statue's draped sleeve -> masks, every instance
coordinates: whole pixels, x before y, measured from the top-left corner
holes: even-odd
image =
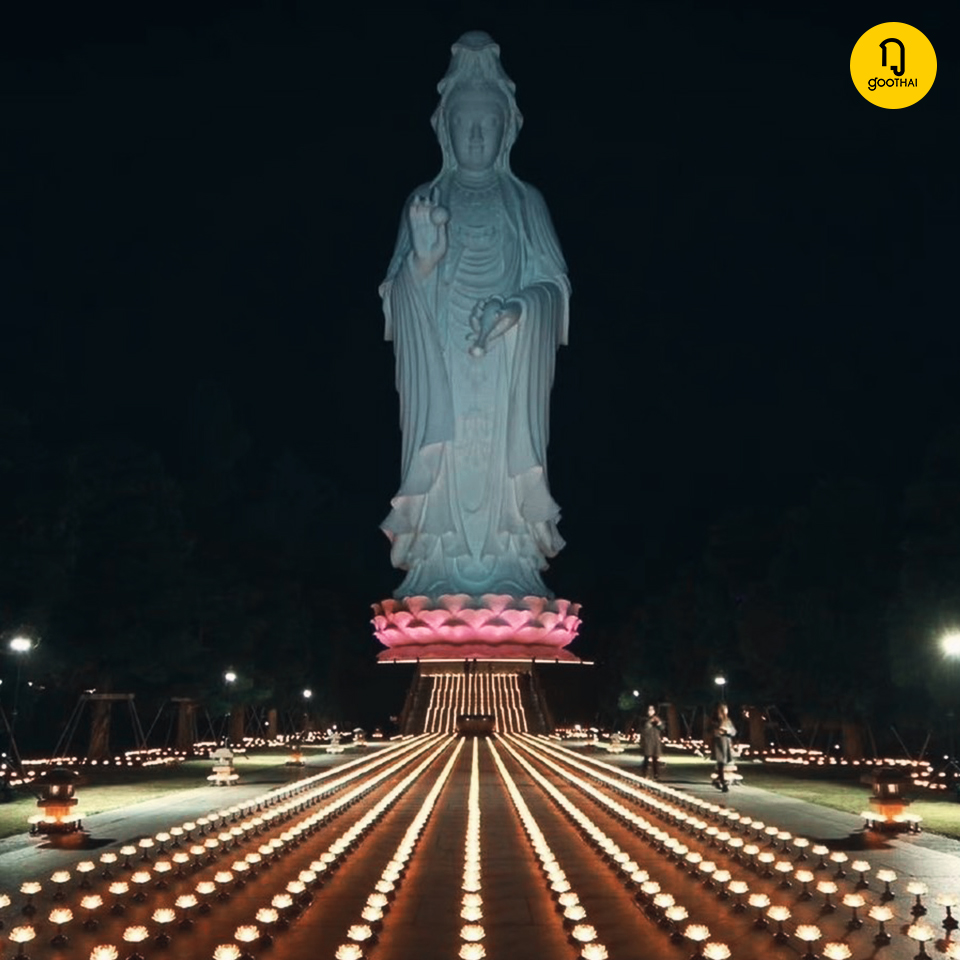
[[[519,213],[523,256],[523,287],[517,297],[524,304],[520,321],[511,333],[515,333],[510,388],[510,417],[508,423],[508,473],[516,480],[519,512],[531,523],[557,522],[560,510],[549,493],[546,474],[549,433],[549,399],[554,377],[556,348],[568,340],[570,286],[566,273],[566,267],[544,200],[535,188],[517,183],[516,208]]]
[[[400,421],[402,432],[402,492],[407,495],[422,495],[430,490],[439,470],[440,445],[454,438],[453,406],[448,375],[442,354],[437,322],[436,299],[437,270],[426,278],[419,278],[411,268],[412,243],[407,215],[409,200],[403,211],[397,244],[388,273],[380,288],[385,318],[385,339],[394,341],[396,364],[396,385],[400,399]]]

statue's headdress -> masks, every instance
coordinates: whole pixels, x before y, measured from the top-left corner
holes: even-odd
[[[524,121],[515,101],[515,85],[505,72],[500,61],[500,48],[486,32],[472,31],[463,35],[453,44],[450,64],[446,74],[439,84],[440,102],[431,118],[431,124],[440,142],[445,171],[456,165],[447,122],[450,105],[458,91],[487,89],[496,94],[504,103],[505,109],[503,139],[495,165],[497,169],[509,171],[509,153]]]

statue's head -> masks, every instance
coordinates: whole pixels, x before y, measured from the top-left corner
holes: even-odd
[[[453,46],[450,67],[437,88],[442,98],[431,120],[442,150],[444,171],[460,168],[473,172],[494,168],[509,171],[509,154],[523,121],[514,98],[515,86],[503,70],[499,57],[499,47],[485,32],[470,32],[462,36]]]
[[[480,172],[493,168],[500,156],[509,107],[505,99],[496,87],[484,84],[462,86],[454,89],[445,112],[450,146],[459,168],[471,172]]]

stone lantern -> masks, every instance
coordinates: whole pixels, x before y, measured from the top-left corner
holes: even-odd
[[[909,781],[899,770],[889,767],[883,767],[861,777],[861,782],[871,786],[872,794],[869,800],[871,811],[875,816],[871,818],[864,814],[870,825],[885,829],[911,829],[913,818],[904,817],[904,813],[911,801],[903,795],[903,790]]]
[[[78,803],[75,793],[76,774],[72,771],[60,768],[52,770],[41,779],[41,794],[36,804],[44,813],[30,818],[32,835],[43,834],[64,834],[79,831],[82,827],[80,818],[75,808]]]
[[[299,736],[290,739],[288,744],[289,750],[289,755],[286,761],[286,766],[295,766],[300,767],[305,765],[302,742]]]
[[[215,786],[230,786],[240,778],[233,765],[234,754],[230,749],[223,747],[212,752],[211,757],[213,764],[212,772],[206,779]]]

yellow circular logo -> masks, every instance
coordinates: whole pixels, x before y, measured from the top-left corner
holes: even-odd
[[[937,63],[933,46],[922,32],[906,23],[886,22],[873,27],[865,32],[855,44],[850,61],[851,76],[858,92],[873,104],[888,109],[899,109],[916,103],[930,90],[936,77]]]

